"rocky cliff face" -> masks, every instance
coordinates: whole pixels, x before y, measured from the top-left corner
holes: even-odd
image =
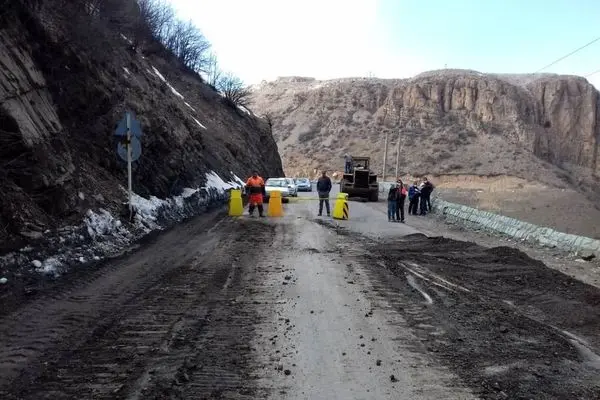
[[[123,187],[127,186],[125,165],[117,156],[114,129],[126,110],[135,111],[144,131],[142,156],[134,165],[133,181],[134,191],[143,196],[166,197],[179,194],[186,187],[200,187],[206,182],[205,172],[214,171],[227,181],[235,174],[243,178],[255,168],[266,175],[282,175],[281,161],[267,123],[246,110],[232,108],[224,103],[219,95],[163,52],[151,54],[133,50],[129,39],[118,32],[103,32],[105,41],[96,47],[73,39],[59,14],[61,10],[40,10],[35,14],[25,7],[16,7],[11,14],[2,12],[0,30],[0,188],[0,243],[4,249],[14,247],[48,229],[80,220],[86,209],[100,207],[117,211],[127,199]]]
[[[407,80],[349,79],[318,81],[311,78],[283,78],[254,87],[253,109],[271,117],[286,172],[306,174],[317,168],[341,169],[343,153],[361,154],[373,157],[375,168],[381,172],[385,132],[389,138],[387,174],[395,172],[396,145],[400,148],[399,167],[401,173],[419,174],[506,174],[548,182],[566,180],[585,189],[598,186],[597,175],[600,171],[599,157],[600,137],[600,93],[583,78],[571,76],[541,75],[492,75],[463,70],[430,71]]]

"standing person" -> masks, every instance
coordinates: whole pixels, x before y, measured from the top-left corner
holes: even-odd
[[[257,171],[254,171],[251,177],[247,179],[246,186],[246,191],[249,195],[248,204],[249,202],[249,215],[252,216],[255,208],[258,208],[259,216],[264,218],[263,201],[263,195],[265,192],[265,183],[262,177],[259,176]]]
[[[331,179],[327,176],[326,171],[322,171],[322,176],[318,179],[317,184],[317,190],[319,198],[319,211],[318,216],[322,216],[323,206],[325,203],[327,214],[327,216],[330,216],[330,210],[329,195],[332,188],[332,184]]]
[[[426,211],[430,212],[432,210],[430,197],[435,187],[427,178],[424,178],[424,188],[426,188],[425,193],[425,199]]]
[[[398,195],[396,207],[396,221],[403,223],[405,222],[405,216],[404,207],[406,198],[408,193],[402,180],[399,177],[397,180],[398,187],[397,192],[398,190]]]
[[[346,154],[345,154],[344,158],[345,164],[345,173],[352,173],[352,158],[350,155]]]
[[[396,220],[395,216],[396,212],[396,208],[398,199],[398,188],[396,188],[396,185],[392,184],[390,187],[388,194],[388,221],[391,222],[395,222]]]
[[[423,180],[420,186],[420,210],[419,214],[422,215],[426,215],[429,211],[428,207],[428,203],[427,201],[431,193],[431,186],[428,181],[427,178],[423,178]]]
[[[418,186],[418,182],[415,181],[409,188],[408,192],[409,202],[408,214],[417,215],[417,211],[419,203],[420,197],[420,190]]]

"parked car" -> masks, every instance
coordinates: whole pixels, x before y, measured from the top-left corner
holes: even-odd
[[[288,185],[289,191],[291,197],[297,197],[298,195],[298,189],[296,184],[292,178],[282,178],[285,179]]]
[[[312,182],[307,178],[297,178],[296,181],[297,190],[300,192],[300,191],[305,192],[312,192]]]
[[[293,194],[291,194],[293,190],[290,186],[287,178],[268,178],[265,183],[265,201],[268,202],[270,197],[270,193],[275,191],[280,192],[283,202],[287,202],[287,199]]]

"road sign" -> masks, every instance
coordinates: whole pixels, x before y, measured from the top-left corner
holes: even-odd
[[[127,162],[128,174],[128,188],[129,198],[130,222],[133,217],[133,207],[132,200],[133,196],[132,183],[132,162],[138,160],[141,154],[141,144],[140,139],[142,135],[141,125],[132,112],[126,112],[124,117],[117,125],[114,135],[120,138],[117,147],[117,152],[121,159]]]
[[[127,112],[124,118],[119,122],[115,131],[115,136],[127,136],[127,118],[129,114],[130,120],[130,125],[129,129],[131,135],[138,138],[143,135],[140,122],[136,120],[134,114],[131,112]]]
[[[131,136],[130,140],[131,140],[131,162],[138,160],[141,155],[141,144],[139,139],[135,136]],[[127,152],[127,145],[126,141],[119,142],[117,146],[117,151],[120,158],[126,162],[128,161]]]

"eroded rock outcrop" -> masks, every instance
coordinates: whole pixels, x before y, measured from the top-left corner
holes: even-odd
[[[281,79],[254,87],[253,105],[255,109],[270,116],[274,122],[274,133],[283,156],[285,169],[293,174],[295,168],[341,168],[341,158],[346,152],[373,156],[375,167],[381,171],[384,136],[388,133],[390,147],[387,173],[394,173],[396,141],[401,153],[399,159],[400,171],[416,175],[424,173],[434,174],[439,173],[506,174],[551,182],[555,180],[574,180],[573,184],[597,188],[598,183],[592,175],[600,172],[599,156],[600,130],[599,92],[582,77],[549,75],[495,75],[463,70],[429,71],[410,79],[392,80],[359,78],[318,81],[307,79]],[[585,185],[579,178],[583,175],[587,176]]]

